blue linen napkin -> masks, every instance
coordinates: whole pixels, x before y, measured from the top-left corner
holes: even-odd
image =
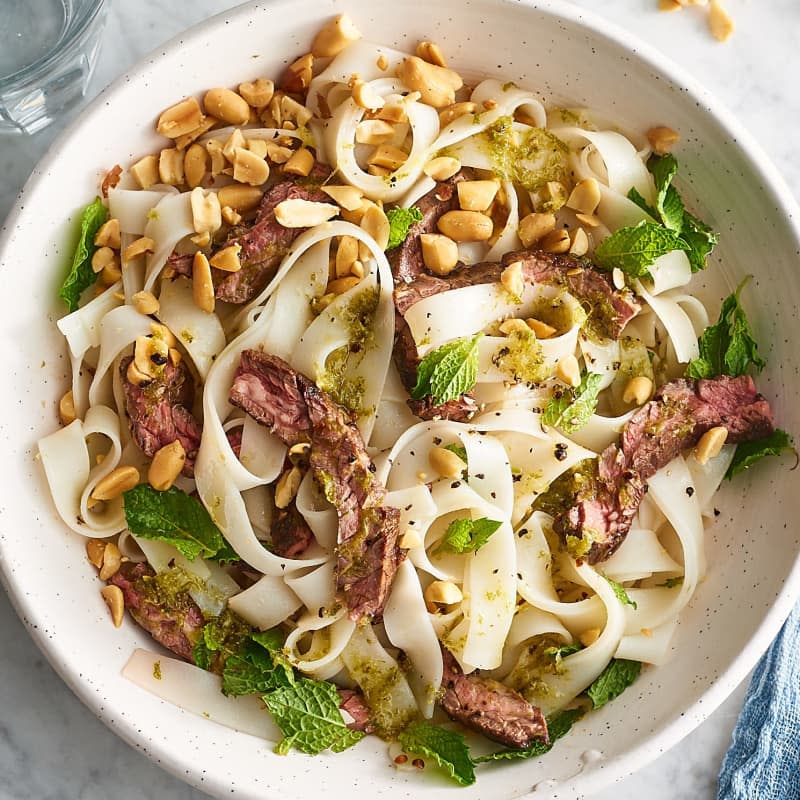
[[[755,669],[742,710],[720,773],[717,800],[800,800],[800,602],[795,608],[776,639]]]

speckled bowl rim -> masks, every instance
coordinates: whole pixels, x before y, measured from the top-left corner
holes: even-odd
[[[683,68],[624,28],[562,0],[477,0],[489,7],[511,7],[524,14],[526,8],[582,27],[614,46],[623,48],[656,73],[660,73],[679,86],[725,129],[755,171],[764,180],[764,188],[784,213],[800,244],[800,208],[781,175],[757,142],[736,120],[731,112]],[[573,777],[570,788],[577,798],[593,794],[641,768],[675,745],[704,721],[733,691],[747,675],[775,637],[800,596],[800,556],[799,552],[784,584],[751,640],[712,685],[674,721],[623,755],[611,759],[598,771]],[[162,44],[104,89],[62,133],[36,167],[20,193],[0,232],[0,256],[4,253],[23,208],[25,195],[37,188],[59,156],[60,145],[70,139],[85,117],[104,104],[110,103],[125,84],[140,79],[147,65],[193,38],[205,36],[207,31],[225,25],[224,20],[250,16],[255,9],[264,6],[291,6],[292,0],[254,0],[210,17]],[[33,639],[58,674],[87,707],[116,734],[133,747],[139,747],[146,737],[126,717],[112,708],[100,710],[98,698],[59,654],[59,638],[48,638],[25,598],[23,587],[16,585],[12,571],[0,552],[0,576],[13,606]],[[220,796],[229,794],[230,788],[209,771],[200,780],[200,769],[191,762],[178,760],[166,743],[150,740],[145,751],[148,757],[180,779],[203,791]]]

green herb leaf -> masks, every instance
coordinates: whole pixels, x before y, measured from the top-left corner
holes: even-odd
[[[414,399],[421,399],[427,396],[432,396],[438,405],[458,398],[473,387],[476,381],[478,366],[478,343],[484,334],[478,334],[471,338],[462,338],[446,344],[427,354],[419,364],[417,372],[417,382],[411,393]]]
[[[651,216],[653,220],[659,220],[659,213],[651,206],[647,202],[643,196],[638,191],[634,186],[629,191],[627,197],[637,205],[650,216]]]
[[[621,584],[606,576],[604,576],[606,580],[609,584],[618,600],[624,605],[628,605],[636,609],[638,608],[637,603],[631,600],[627,593],[625,588]]]
[[[202,634],[193,647],[193,660],[198,667],[206,670],[219,671],[230,656],[239,654],[245,646],[253,632],[251,626],[240,617],[226,607],[221,614],[208,620],[202,630]]]
[[[409,726],[397,736],[403,749],[411,753],[423,755],[433,758],[458,783],[463,786],[471,785],[475,782],[474,763],[470,755],[464,736],[456,732],[435,725],[427,721],[416,721]]]
[[[678,234],[657,223],[642,221],[635,226],[621,228],[601,242],[595,250],[594,260],[600,266],[610,271],[616,267],[632,277],[642,277],[647,275],[649,268],[657,258],[675,250],[688,250],[689,246],[682,240]]]
[[[163,492],[157,491],[147,484],[141,484],[124,493],[124,511],[128,527],[133,534],[148,539],[163,541],[173,546],[191,561],[197,557],[212,558],[225,547],[225,540],[200,500],[186,494],[175,487]]]
[[[465,464],[468,463],[468,460],[466,448],[462,445],[458,444],[449,444],[445,445],[444,449],[448,450],[458,456]]]
[[[584,373],[578,388],[566,390],[560,397],[555,397],[550,400],[542,415],[541,421],[543,425],[559,428],[566,433],[574,433],[587,423],[596,409],[602,378],[601,374],[591,373]]]
[[[59,291],[59,295],[66,303],[70,312],[75,311],[78,307],[78,302],[83,291],[95,282],[97,275],[92,268],[91,259],[96,249],[94,242],[95,237],[100,227],[107,220],[107,210],[99,196],[94,202],[85,207],[81,213],[79,238],[74,252],[70,270]]]
[[[669,588],[674,588],[678,586],[683,584],[684,580],[683,576],[667,578],[663,583],[655,585],[658,587]]]
[[[689,248],[687,253],[693,273],[705,268],[707,260],[719,240],[719,236],[707,225],[689,213],[685,211],[683,221],[681,237],[687,244]]]
[[[390,226],[389,240],[386,249],[388,251],[396,248],[406,240],[410,227],[417,222],[422,221],[423,215],[419,208],[413,206],[409,208],[397,208],[388,210],[386,213]]]
[[[451,552],[455,553],[476,552],[487,543],[492,534],[499,528],[502,523],[485,517],[474,520],[470,519],[458,519],[451,522],[436,552]]]
[[[788,451],[795,451],[791,436],[785,430],[777,429],[768,437],[757,441],[744,442],[737,445],[733,459],[726,472],[725,477],[730,480],[736,475],[745,470],[766,456],[776,456]]]
[[[735,377],[745,374],[752,364],[759,372],[765,365],[765,361],[761,358],[744,310],[739,301],[739,296],[747,279],[745,279],[734,292],[723,301],[718,321],[706,328],[698,341],[700,354],[699,358],[690,361],[685,372],[686,376],[697,379],[714,377],[725,374]]]
[[[609,664],[587,690],[587,694],[591,700],[594,709],[598,709],[617,697],[638,678],[641,670],[641,662],[613,658]]]
[[[284,737],[274,750],[277,754],[286,754],[293,747],[305,753],[315,755],[329,748],[336,752],[341,752],[358,742],[365,734],[347,728],[339,710],[340,698],[335,686],[331,682],[300,679],[293,685],[278,689],[264,696],[263,700]]]
[[[551,750],[555,742],[568,733],[572,726],[582,715],[582,711],[578,709],[572,709],[553,713],[547,720],[549,739],[549,744],[539,741],[534,742],[526,749],[508,749],[480,756],[473,760],[476,764],[499,760],[525,759],[543,755]]]
[[[241,653],[229,656],[225,662],[222,678],[222,690],[225,695],[245,695],[265,693],[295,684],[294,670],[282,653],[284,638],[280,631],[274,629],[265,632],[253,633]]]
[[[665,227],[680,234],[683,228],[684,206],[679,194],[671,184],[678,169],[677,161],[673,155],[667,154],[662,156],[654,155],[648,160],[647,166],[654,179],[656,191],[656,209],[658,217]]]
[[[560,672],[562,662],[565,657],[575,653],[583,649],[583,645],[577,642],[576,643],[565,645],[558,647],[548,647],[543,650],[544,654],[553,658],[556,668],[556,672]]]

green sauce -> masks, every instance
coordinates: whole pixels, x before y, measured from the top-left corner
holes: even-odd
[[[513,330],[506,338],[504,344],[493,358],[493,363],[512,378],[516,382],[534,384],[546,380],[549,376],[549,371],[545,364],[542,348],[532,330],[524,331]]]
[[[558,654],[559,648],[564,645],[560,638],[551,634],[533,637],[520,655],[517,663],[504,681],[508,685],[521,693],[529,702],[550,695],[552,691],[547,682],[542,677],[546,675],[563,675],[568,674]]]

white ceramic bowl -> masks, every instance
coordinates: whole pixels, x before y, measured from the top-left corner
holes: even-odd
[[[796,271],[800,240],[793,200],[774,169],[734,121],[693,82],[649,48],[631,42],[631,36],[562,3],[514,3],[495,0],[388,1],[384,0],[284,0],[248,5],[198,26],[143,62],[98,98],[52,149],[31,178],[5,228],[0,253],[4,294],[2,362],[8,385],[0,397],[0,446],[5,457],[0,524],[0,566],[13,603],[42,650],[72,689],[108,726],[180,777],[220,796],[276,799],[350,796],[437,798],[446,784],[433,775],[397,773],[389,767],[385,745],[372,737],[342,755],[276,757],[264,741],[228,730],[159,701],[123,680],[119,672],[135,646],[152,644],[130,621],[115,631],[100,598],[95,570],[85,561],[83,540],[67,532],[55,513],[40,467],[34,460],[37,439],[57,427],[56,401],[67,386],[68,364],[65,345],[53,323],[64,311],[55,298],[68,255],[76,213],[96,191],[98,177],[116,163],[124,164],[160,146],[151,123],[162,109],[187,94],[281,72],[282,66],[305,51],[321,19],[346,9],[369,39],[408,48],[424,37],[440,42],[457,68],[501,77],[540,91],[549,102],[567,101],[607,111],[626,129],[641,130],[665,122],[682,132],[680,187],[691,207],[723,234],[721,244],[701,282],[706,296],[720,298],[746,273],[756,274],[746,296],[770,365],[758,381],[783,428],[800,432],[800,413],[794,399],[800,390],[792,336],[800,302],[800,284]],[[482,769],[476,786],[456,791],[459,798],[517,798],[539,784],[536,796],[576,798],[642,766],[696,727],[746,675],[777,631],[800,590],[800,542],[793,520],[798,506],[794,474],[775,461],[723,487],[718,499],[721,515],[706,539],[710,573],[682,618],[670,665],[648,670],[624,696],[584,719],[546,758]],[[603,760],[585,766],[582,756],[589,748],[603,752]]]

